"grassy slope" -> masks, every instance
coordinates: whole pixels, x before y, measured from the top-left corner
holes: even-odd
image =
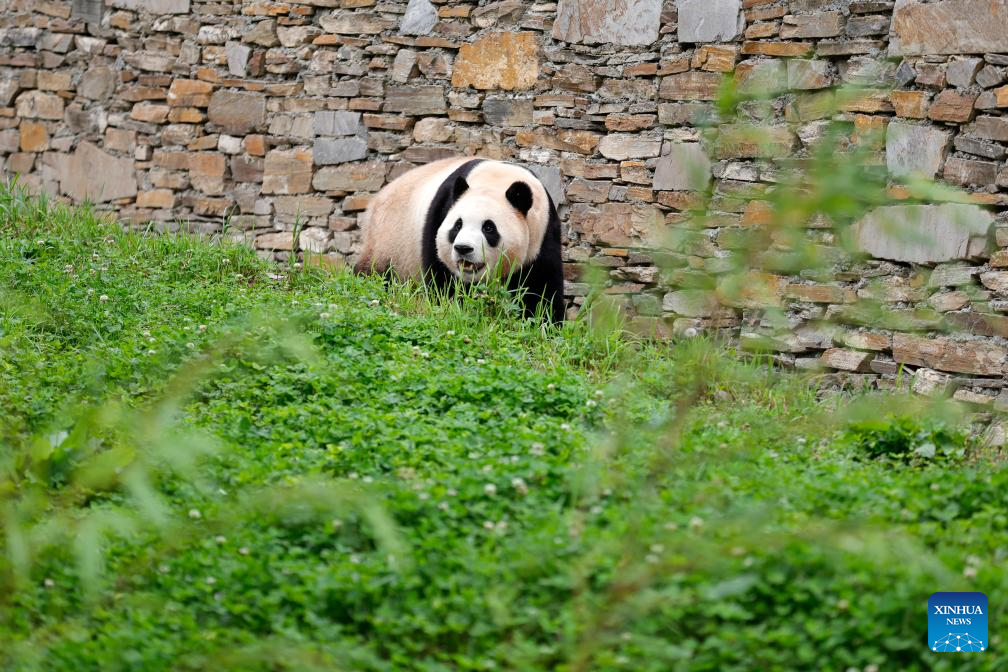
[[[701,342],[656,350],[590,334],[581,323],[544,336],[534,325],[519,325],[495,299],[438,305],[416,291],[340,274],[302,273],[287,277],[246,250],[184,239],[126,236],[80,212],[52,209],[0,193],[0,498],[9,532],[16,502],[18,529],[42,545],[48,520],[74,531],[29,562],[11,565],[12,536],[0,548],[0,665],[12,670],[303,669],[553,669],[576,670],[950,668],[995,669],[995,655],[936,658],[925,649],[927,595],[936,590],[985,590],[991,601],[992,636],[1005,616],[1008,473],[982,457],[931,465],[868,459],[837,437],[837,422],[800,383],[742,365]],[[112,535],[101,544],[104,572],[84,583],[100,537],[86,522],[106,513]],[[183,458],[212,447],[215,453],[186,467]],[[688,414],[684,410],[697,381],[704,382]],[[28,571],[11,591],[17,568]]]

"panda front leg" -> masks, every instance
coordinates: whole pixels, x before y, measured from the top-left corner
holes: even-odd
[[[521,293],[524,317],[534,317],[541,312],[543,317],[555,325],[564,322],[565,310],[562,263],[558,260],[553,263],[541,257],[535,262],[525,267],[511,277],[508,289]]]

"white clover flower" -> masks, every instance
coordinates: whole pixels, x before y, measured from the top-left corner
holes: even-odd
[[[594,393],[595,397],[600,398],[604,397],[605,395],[604,391],[602,390],[596,390]]]
[[[45,587],[50,588],[54,587],[55,586],[55,582],[50,578],[46,578],[43,583],[44,583]]]
[[[103,302],[107,302],[109,300],[109,296],[105,294],[103,294],[99,296],[99,301]]]
[[[329,318],[331,314],[327,312],[323,312],[319,314],[319,318],[324,320]]]
[[[243,546],[238,549],[238,553],[241,555],[245,556],[249,555],[250,551],[248,548]]]
[[[700,529],[704,524],[704,522],[702,518],[695,516],[690,519],[689,524],[691,529],[696,530]]]
[[[150,338],[152,335],[150,331],[148,330],[146,330],[142,332],[142,336],[146,338]]]
[[[451,337],[455,335],[457,333],[453,330],[447,330],[446,332],[446,336]]]
[[[977,574],[977,568],[974,566],[966,566],[963,571],[963,575],[967,578],[975,578]]]
[[[93,288],[88,288],[86,292],[88,296],[89,295],[93,295],[95,291]]]
[[[215,537],[215,542],[218,544],[223,544],[227,542],[226,537],[222,536],[223,535],[219,535]]]
[[[650,546],[650,550],[652,553],[659,554],[663,553],[665,550],[664,544],[656,543]]]
[[[571,426],[570,424],[565,422],[566,423],[561,423],[560,428],[561,430],[565,431],[569,431],[571,430]]]
[[[437,504],[437,508],[440,510],[445,511],[449,509],[449,506],[447,502],[443,501],[442,501]]]
[[[497,491],[497,486],[491,483],[489,483],[484,486],[484,491],[486,495],[491,496],[495,495]]]
[[[590,399],[586,401],[586,407],[591,408],[597,406],[597,402],[594,400]]]
[[[205,580],[206,584],[211,585],[213,585],[217,583],[217,582],[216,578],[212,576],[208,576]]]
[[[374,299],[369,302],[369,306],[376,306],[380,305],[380,301],[378,299]]]
[[[458,492],[454,489],[452,488],[448,488],[450,489],[447,489],[445,494],[450,497],[454,497],[457,496]]]
[[[157,351],[153,349],[149,349],[146,353],[150,356],[157,354]]]
[[[189,349],[193,349],[196,347],[194,343],[192,342],[188,342],[187,341],[186,346]]]
[[[644,560],[650,564],[656,564],[661,560],[658,556],[654,554],[647,554]]]
[[[192,519],[199,519],[203,516],[201,516],[201,512],[197,509],[190,509],[188,513],[188,516]]]
[[[515,477],[517,478],[513,478],[511,482],[512,486],[519,494],[524,495],[528,494],[529,490],[528,486],[524,480],[519,477]]]
[[[161,573],[167,573],[171,570],[167,564],[163,564],[159,565],[158,570]]]
[[[476,362],[478,365],[482,365],[485,364],[485,359],[481,358],[477,358]]]
[[[198,326],[198,331],[202,332],[206,331],[207,327],[205,324],[201,324],[199,325]]]

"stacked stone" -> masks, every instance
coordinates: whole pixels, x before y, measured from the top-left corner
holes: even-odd
[[[112,209],[133,225],[223,233],[282,259],[302,252],[331,265],[353,259],[359,244],[358,217],[375,191],[414,165],[447,156],[476,154],[525,163],[543,179],[562,212],[572,313],[585,301],[585,271],[599,268],[609,277],[605,292],[629,315],[631,327],[652,335],[718,330],[749,346],[770,347],[783,364],[854,374],[877,386],[908,379],[919,392],[945,391],[972,403],[1008,407],[1004,378],[1008,347],[1008,9],[1002,0],[569,0],[555,2],[400,0],[0,0],[0,167],[34,189]],[[886,205],[856,224],[853,235],[870,262],[847,259],[828,221],[808,221],[808,237],[835,262],[831,276],[754,272],[759,291],[732,299],[709,282],[731,271],[732,252],[774,215],[761,195],[778,180],[783,161],[813,149],[831,119],[849,123],[853,137],[882,133],[874,161],[897,178],[916,173],[943,179],[969,192],[965,203]],[[719,120],[713,102],[730,74],[741,93],[763,95],[742,105],[740,119]],[[667,244],[668,232],[682,233],[691,209],[712,193],[705,228]],[[928,234],[926,240],[891,235],[891,222]],[[853,98],[837,94],[844,84],[866,87]],[[783,311],[784,321],[765,319],[770,305]],[[882,306],[881,313],[862,310],[863,301]]]

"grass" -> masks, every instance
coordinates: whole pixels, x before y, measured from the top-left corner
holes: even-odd
[[[1008,477],[999,456],[964,435],[946,406],[897,397],[819,397],[808,380],[780,374],[700,338],[661,346],[638,343],[578,320],[556,331],[522,320],[508,296],[491,289],[460,302],[439,300],[418,287],[267,263],[245,248],[187,237],[127,235],[85,209],[71,209],[0,190],[0,638],[0,666],[7,670],[500,670],[997,669],[1005,616]],[[938,591],[981,590],[990,597],[992,653],[959,657],[933,655],[926,647],[926,597]]]

